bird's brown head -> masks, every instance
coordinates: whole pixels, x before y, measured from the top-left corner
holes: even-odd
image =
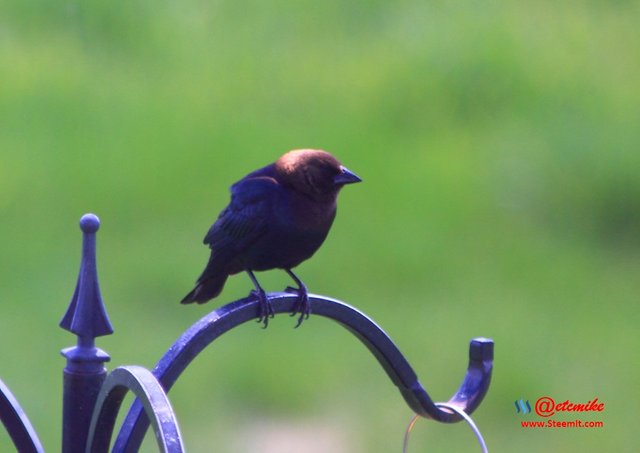
[[[322,150],[302,149],[291,151],[285,154],[276,161],[276,168],[285,183],[289,184],[295,189],[317,200],[328,200],[335,198],[340,189],[347,184],[361,182],[360,178],[341,164],[332,154]]]

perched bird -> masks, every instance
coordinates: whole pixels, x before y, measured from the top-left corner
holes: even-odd
[[[253,271],[264,271],[276,268],[285,270],[297,285],[298,300],[291,316],[300,314],[296,328],[309,316],[310,306],[306,285],[293,273],[292,269],[312,256],[325,240],[335,217],[337,196],[343,185],[360,182],[360,178],[346,168],[331,154],[323,150],[303,149],[290,151],[282,156],[274,163],[252,172],[231,186],[231,201],[208,231],[204,239],[211,249],[210,258],[194,289],[185,296],[181,303],[204,303],[220,294],[228,277],[242,271],[246,271],[256,288],[252,293],[259,299],[260,311],[258,320],[267,328],[269,318],[275,314],[266,295],[255,276]]]

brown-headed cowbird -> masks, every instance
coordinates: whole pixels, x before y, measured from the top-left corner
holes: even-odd
[[[285,270],[297,284],[298,301],[292,315],[300,314],[296,328],[309,316],[310,308],[306,286],[291,270],[314,254],[326,238],[336,214],[336,201],[338,193],[344,185],[362,181],[359,177],[340,164],[338,160],[326,151],[309,149],[289,151],[274,163],[253,172],[231,186],[231,202],[221,213],[203,240],[211,249],[210,260],[194,288],[180,303],[204,303],[220,294],[228,277],[242,271],[247,272],[255,287],[253,293],[260,301],[260,313],[258,321],[268,325],[268,320],[274,313],[266,294],[256,279],[254,272],[277,268]]]

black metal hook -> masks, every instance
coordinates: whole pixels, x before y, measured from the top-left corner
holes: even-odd
[[[175,415],[166,394],[153,374],[144,367],[136,366],[123,366],[115,369],[107,377],[98,396],[91,421],[86,450],[92,453],[103,453],[107,452],[120,407],[127,391],[131,390],[142,403],[146,414],[151,418],[158,445],[161,452],[182,453],[184,450],[178,425]]]
[[[18,402],[12,393],[2,380],[0,380],[0,419],[3,423],[17,450],[22,453],[43,453],[44,449],[36,433],[27,416]]]
[[[77,335],[77,345],[61,351],[68,360],[64,372],[62,452],[67,453],[84,452],[87,444],[102,451],[108,448],[115,420],[123,397],[129,388],[138,396],[126,417],[113,448],[114,452],[134,452],[138,450],[149,425],[148,412],[151,416],[159,446],[164,451],[179,452],[183,450],[177,423],[166,394],[193,359],[213,341],[224,333],[243,323],[256,319],[260,312],[257,298],[249,297],[220,307],[202,318],[184,332],[160,360],[152,372],[140,367],[119,367],[108,376],[104,363],[110,359],[106,353],[95,346],[95,338],[113,332],[100,295],[95,262],[95,236],[100,224],[96,216],[87,213],[79,222],[84,234],[82,260],[78,281],[71,303],[60,325]],[[377,359],[399,390],[411,409],[422,416],[446,423],[457,422],[463,418],[454,410],[440,409],[423,388],[408,362],[384,331],[374,322],[358,310],[340,301],[317,295],[308,295],[313,313],[337,321],[362,341]],[[446,404],[470,414],[479,406],[489,387],[493,360],[493,340],[476,337],[470,344],[468,369],[460,388]],[[0,418],[19,451],[41,453],[43,448],[26,415],[8,388],[0,380]],[[268,294],[275,313],[291,313],[297,301],[297,294],[284,292]]]
[[[384,331],[368,317],[356,309],[340,301],[322,296],[309,294],[313,315],[330,318],[341,324],[362,341],[382,365],[412,410],[421,415],[441,422],[450,423],[462,420],[459,414],[437,407],[420,382],[406,359]],[[245,322],[256,319],[259,309],[256,298],[245,298],[220,307],[202,318],[194,324],[171,346],[152,371],[164,388],[168,392],[184,370],[198,354],[222,334]],[[470,344],[468,370],[460,388],[448,402],[469,414],[478,407],[486,393],[490,383],[493,359],[493,340],[476,337]],[[135,401],[124,422],[114,446],[114,452],[132,452],[138,450],[148,426],[148,421],[139,402]],[[292,311],[297,299],[296,295],[288,293],[272,293],[268,295],[276,313],[288,313]]]

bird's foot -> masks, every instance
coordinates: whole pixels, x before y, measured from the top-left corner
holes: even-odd
[[[259,302],[259,316],[257,322],[259,323],[263,323],[263,329],[266,329],[268,326],[269,319],[274,317],[275,313],[272,305],[265,292],[261,288],[259,289],[252,290],[250,294],[257,298]]]
[[[298,314],[300,315],[297,322],[295,328],[297,328],[301,325],[304,320],[308,319],[311,313],[311,305],[309,300],[308,293],[306,287],[303,285],[299,288],[288,287],[284,290],[287,292],[294,293],[298,293],[298,298],[290,315],[292,317]]]

